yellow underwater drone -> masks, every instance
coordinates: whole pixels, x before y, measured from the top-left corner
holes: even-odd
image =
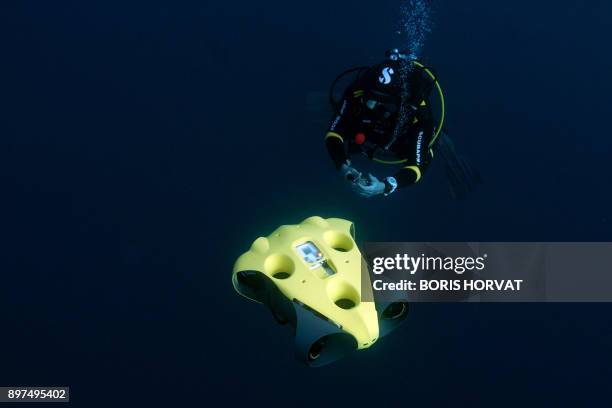
[[[354,240],[354,227],[351,221],[334,218],[311,217],[296,225],[281,226],[267,237],[261,237],[254,241],[249,251],[240,256],[234,265],[232,279],[234,287],[239,294],[269,307],[275,319],[282,324],[288,324],[294,329],[296,358],[310,366],[321,366],[332,362],[355,350],[369,348],[380,338],[398,326],[407,316],[407,304],[398,302],[381,304],[361,299],[372,299],[371,286],[366,264]]]

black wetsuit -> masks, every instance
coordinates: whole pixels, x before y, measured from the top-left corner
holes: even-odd
[[[408,77],[409,96],[402,105],[401,97],[402,87],[400,76],[401,64],[405,62],[388,60],[377,66],[364,70],[345,92],[337,113],[331,123],[325,138],[328,151],[337,168],[346,163],[351,154],[359,152],[378,162],[391,162],[402,166],[394,176],[399,188],[414,184],[420,180],[432,157],[431,144],[435,129],[429,99],[434,83],[421,66],[413,64]],[[396,131],[400,108],[409,113],[407,122],[401,131]],[[392,159],[385,160],[380,156]]]

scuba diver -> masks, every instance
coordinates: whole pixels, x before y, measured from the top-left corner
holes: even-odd
[[[400,189],[416,184],[421,180],[434,156],[434,150],[441,151],[451,186],[451,191],[456,198],[462,198],[480,182],[478,174],[457,154],[449,137],[443,130],[445,110],[443,93],[436,76],[430,69],[404,52],[394,49],[386,53],[386,58],[382,63],[372,67],[359,67],[344,72],[338,76],[331,86],[330,101],[335,113],[325,138],[327,150],[336,167],[355,193],[366,198],[383,195],[388,196]],[[349,157],[357,152],[377,163],[399,165],[399,170],[392,176],[380,179],[370,173],[366,176],[353,165]],[[357,72],[356,77],[345,91],[341,101],[334,100],[334,89],[339,80],[348,74]],[[442,107],[441,120],[437,124],[433,116],[430,99],[434,86],[439,94]]]

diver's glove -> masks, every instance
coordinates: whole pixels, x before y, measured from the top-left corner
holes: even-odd
[[[361,196],[366,198],[370,198],[375,196],[384,194],[386,189],[386,185],[373,175],[369,174],[367,178],[362,178],[352,184],[352,190],[357,194]]]
[[[352,167],[351,168],[350,162],[348,162],[343,164],[340,168],[340,171],[344,180],[351,182],[354,182],[360,179],[362,175],[359,171]]]
[[[385,190],[384,195],[387,196],[393,193],[397,190],[398,186],[398,184],[397,180],[393,177],[387,177],[384,181],[385,186]]]

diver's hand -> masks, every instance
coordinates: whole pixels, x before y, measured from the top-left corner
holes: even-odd
[[[342,164],[340,171],[344,180],[352,182],[354,182],[360,179],[361,178],[361,174],[359,171],[352,167],[348,164]]]
[[[373,175],[369,174],[367,178],[364,178],[352,184],[352,190],[357,194],[361,196],[366,198],[370,198],[375,196],[384,194],[386,185]]]

